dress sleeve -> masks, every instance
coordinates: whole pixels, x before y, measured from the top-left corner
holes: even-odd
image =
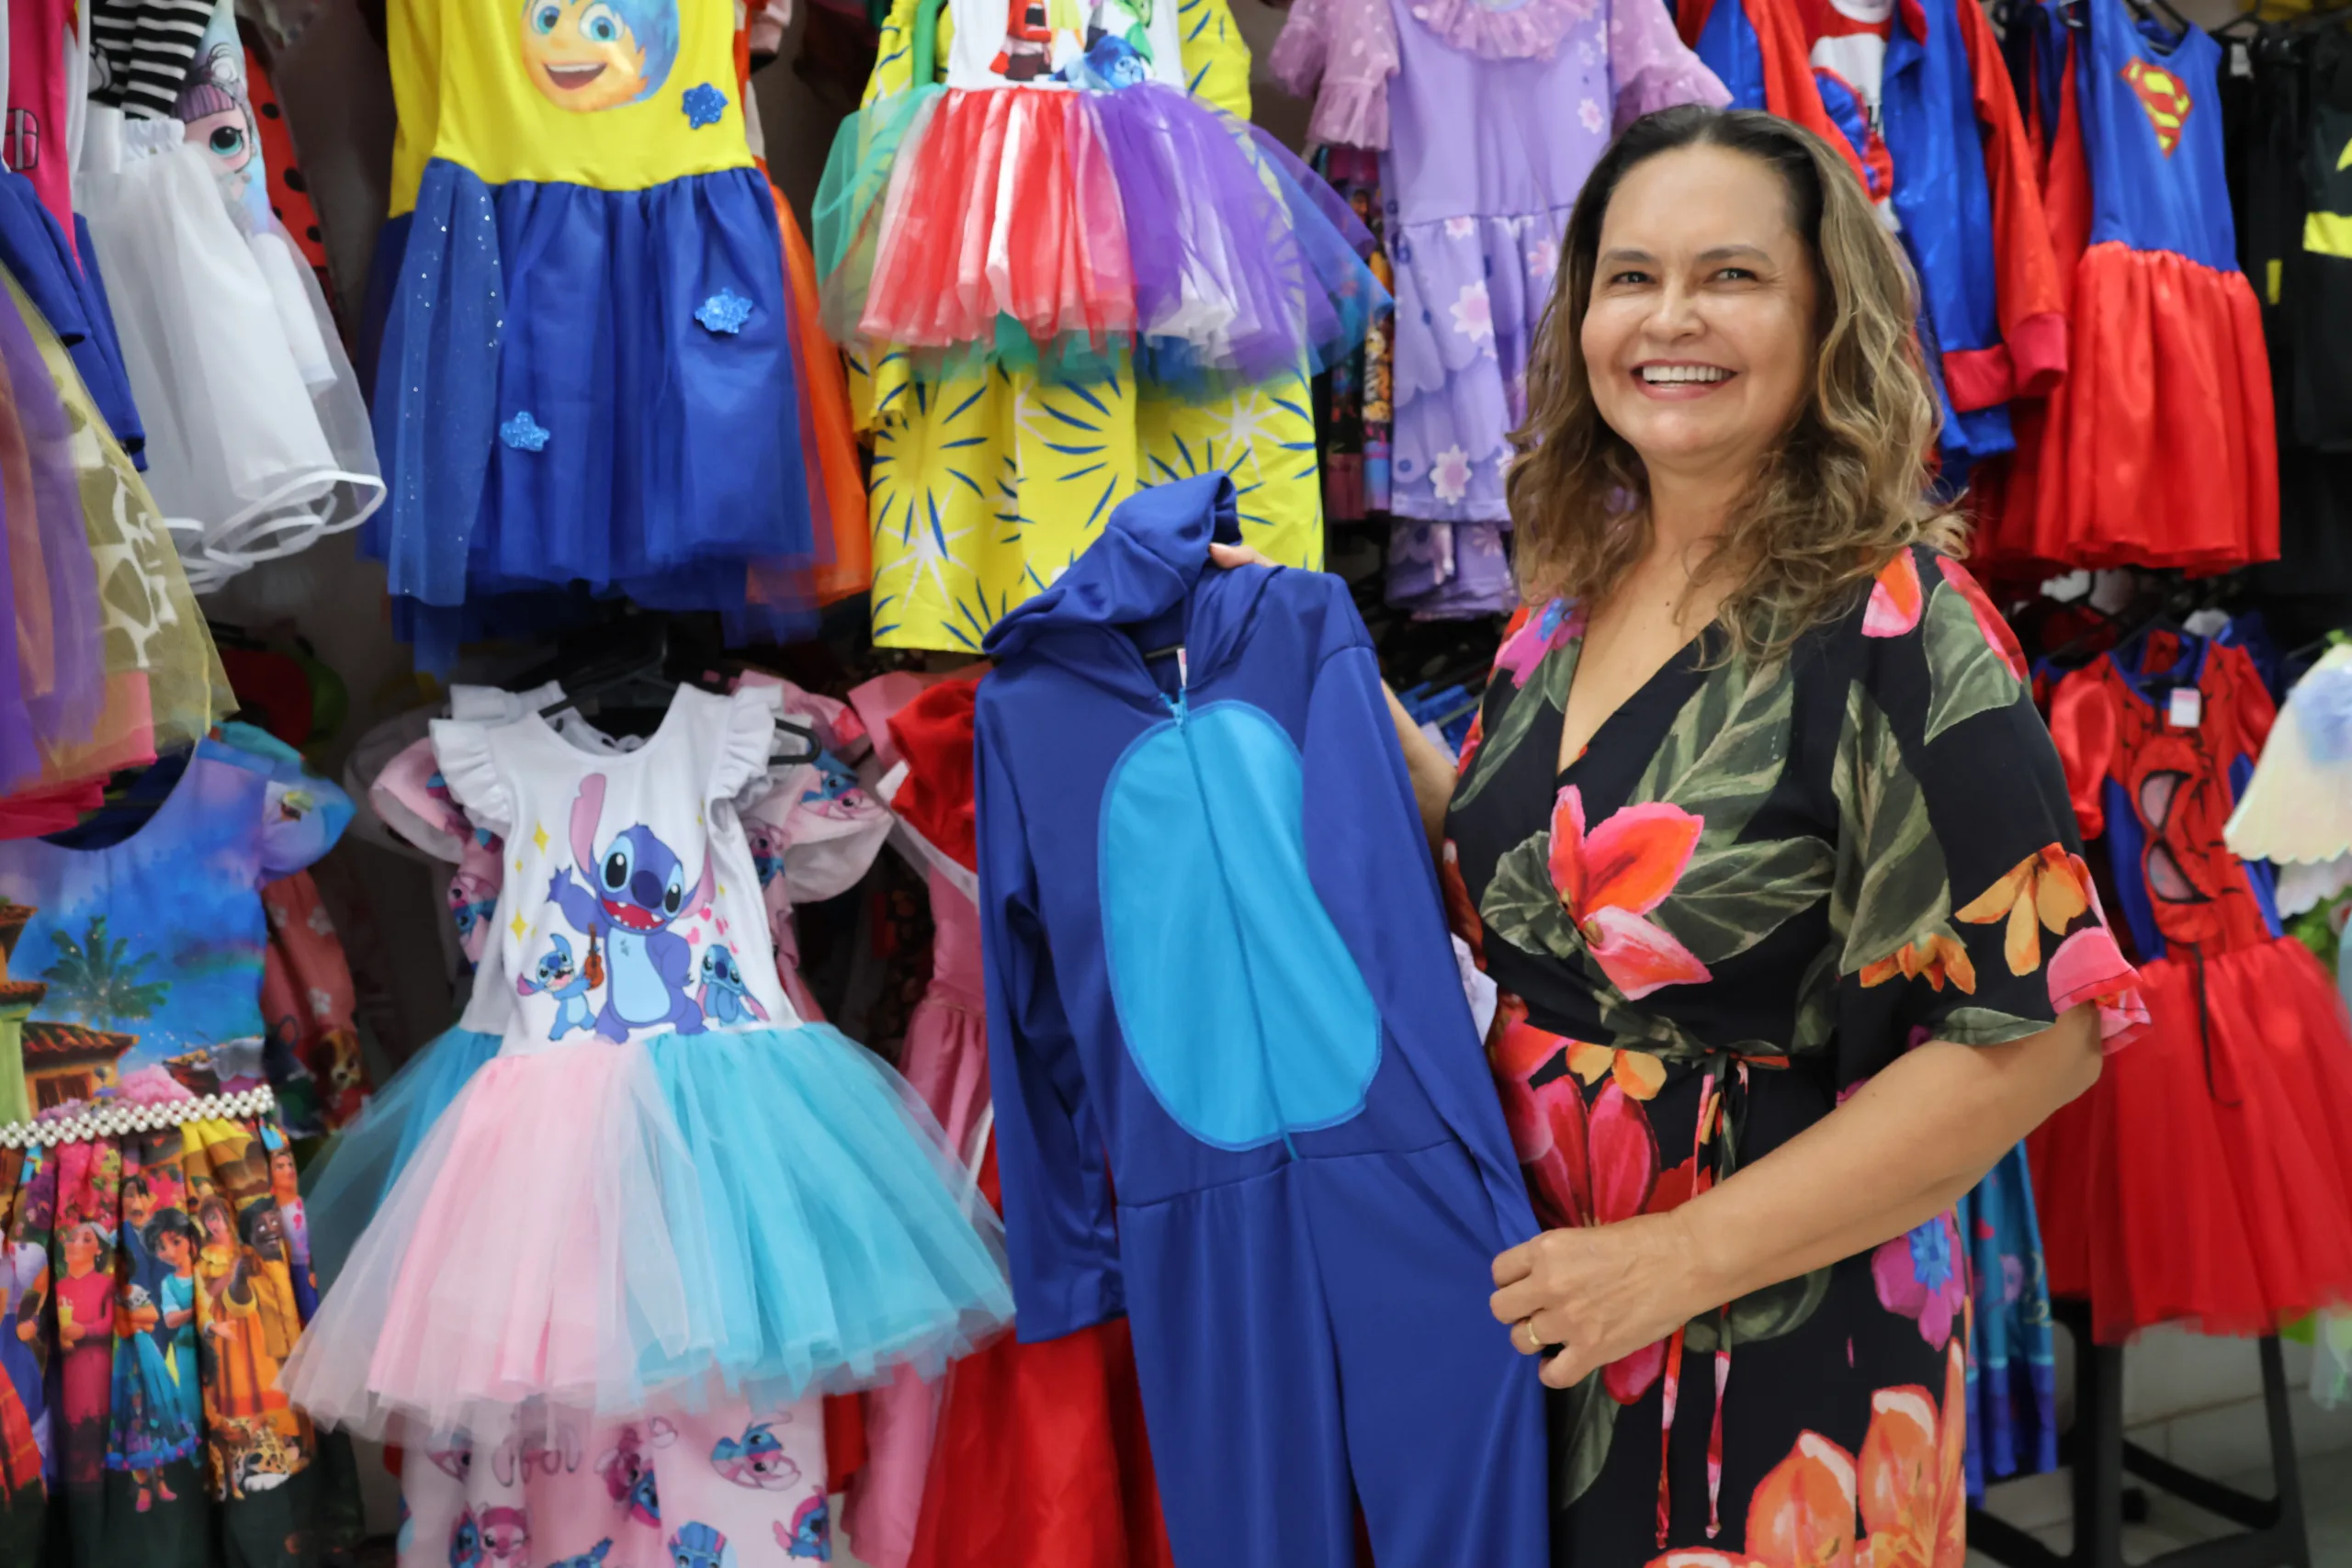
[[[766,797],[775,786],[768,766],[782,695],[776,687],[745,685],[726,698],[705,698],[719,704],[718,750],[707,798],[730,803],[740,811]]]
[[[1386,0],[1296,0],[1268,61],[1277,80],[1295,96],[1315,101],[1307,134],[1313,142],[1385,151],[1389,141],[1388,84],[1399,66],[1399,47],[1394,17]]]
[[[1061,1001],[1037,907],[1037,890],[1018,796],[983,701],[977,724],[979,878],[989,1064],[994,1093],[994,1142],[1020,1340],[1036,1342],[1061,1337],[1123,1313],[1124,1297],[1103,1138],[1089,1108],[1074,1035]]]
[[[455,863],[460,857],[472,830],[441,777],[430,740],[419,739],[397,753],[368,787],[368,803],[384,824],[406,841],[437,860]]]
[[[272,767],[265,795],[260,844],[261,875],[265,881],[275,880],[310,866],[334,847],[356,812],[351,799],[338,785],[295,764],[281,763]]]
[[[1681,104],[1701,103],[1718,107],[1730,104],[1731,94],[1712,70],[1682,41],[1660,0],[1612,0],[1607,33],[1614,96],[1613,130],[1620,131],[1647,113]]]
[[[492,726],[455,720],[435,720],[430,728],[430,741],[450,796],[473,822],[501,838],[512,833],[516,809],[513,793],[495,755]]]
[[[1832,924],[1840,940],[1838,1015],[1840,1083],[1859,1082],[1925,1039],[1990,1045],[2031,1036],[2081,1003],[2098,1004],[2104,1043],[2118,1049],[2147,1021],[2136,976],[2107,924],[2081,846],[2058,753],[2031,700],[2025,660],[2007,625],[1972,578],[1955,563],[1922,551],[1900,557],[1883,577],[1862,627],[1861,673],[1849,683],[1831,784],[1840,817]]]

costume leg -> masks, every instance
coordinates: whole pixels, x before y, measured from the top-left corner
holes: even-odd
[[[1379,1568],[1544,1568],[1549,1561],[1542,1391],[1534,1361],[1518,1354],[1488,1310],[1495,1242],[1488,1201],[1465,1152],[1450,1143],[1419,1152],[1317,1158],[1295,1165],[1338,1352],[1340,1395],[1353,1478]]]
[[[1354,1568],[1352,1515],[1333,1345],[1292,1165],[1240,1181],[1120,1212],[1123,1265],[1145,1415],[1174,1559],[1181,1568]]]

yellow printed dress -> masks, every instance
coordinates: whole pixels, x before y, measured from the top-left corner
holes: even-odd
[[[1057,382],[1001,365],[934,380],[919,378],[906,352],[851,353],[853,402],[875,446],[869,502],[874,532],[873,637],[878,646],[973,651],[1000,615],[1052,582],[1096,536],[1114,505],[1140,486],[1223,468],[1234,475],[1246,541],[1281,563],[1313,568],[1321,564],[1322,522],[1315,433],[1306,377],[1296,373],[1200,401],[1136,381],[1125,367],[1103,379]],[[1249,53],[1224,0],[1182,0],[1177,10],[1184,80],[1194,96],[1242,119],[1250,115]],[[910,90],[914,0],[898,0],[885,26],[866,103]],[[943,23],[940,57],[953,43]]]
[[[438,612],[491,595],[585,585],[664,609],[743,607],[747,561],[808,564],[812,552],[782,252],[772,197],[745,140],[729,0],[391,0],[388,37],[399,118],[388,258],[396,255],[377,371],[376,417],[391,496],[369,541],[388,563],[392,592]]]

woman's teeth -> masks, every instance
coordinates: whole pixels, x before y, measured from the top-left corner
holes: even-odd
[[[1721,367],[1699,366],[1643,366],[1637,373],[1648,384],[1714,383],[1728,379],[1732,373]]]

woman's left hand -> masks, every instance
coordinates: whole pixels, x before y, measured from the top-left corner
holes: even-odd
[[[1524,1355],[1547,1354],[1540,1377],[1546,1385],[1565,1390],[1597,1370],[1657,1342],[1691,1318],[1712,1308],[1692,1234],[1677,1214],[1669,1212],[1599,1226],[1552,1230],[1496,1258],[1491,1309],[1496,1319],[1511,1326],[1512,1347]]]

